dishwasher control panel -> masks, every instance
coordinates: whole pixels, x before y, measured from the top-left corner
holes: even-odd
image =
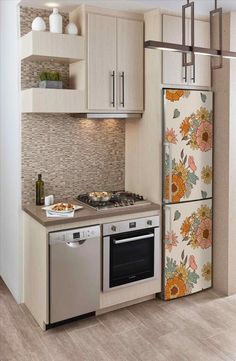
[[[75,242],[80,240],[84,240],[92,238],[100,237],[101,232],[100,230],[100,226],[92,226],[90,227],[86,227],[68,230],[66,230],[58,232],[51,232],[49,236],[49,239],[50,245],[63,242]]]

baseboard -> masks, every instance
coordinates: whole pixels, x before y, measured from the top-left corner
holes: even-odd
[[[150,300],[156,298],[156,294],[152,294],[154,295],[150,295],[133,300],[125,302],[115,305],[101,309],[97,311],[96,312],[96,316],[106,313],[116,310],[133,305]]]

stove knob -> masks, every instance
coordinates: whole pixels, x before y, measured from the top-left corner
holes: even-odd
[[[147,222],[148,223],[146,224],[151,226],[152,224],[152,220],[148,220]]]
[[[115,225],[112,225],[111,228],[111,230],[115,232],[117,229]]]

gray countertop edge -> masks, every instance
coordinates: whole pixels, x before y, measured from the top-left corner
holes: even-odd
[[[124,215],[129,215],[154,211],[160,212],[160,205],[153,203],[149,203],[151,204],[133,207],[128,209],[123,208],[115,209],[110,211],[97,211],[87,206],[83,205],[83,209],[79,210],[75,212],[75,216],[71,218],[47,218],[46,213],[42,208],[44,206],[26,205],[22,207],[23,211],[26,213],[38,222],[45,227],[48,227],[58,225],[80,222],[105,218],[110,219],[108,218]],[[81,205],[79,202],[71,201],[72,203]]]
[[[134,215],[147,212],[154,211],[160,212],[160,204],[152,203],[147,205],[143,205],[127,209],[123,208],[110,211],[97,211],[85,205],[83,205],[84,208],[75,212],[75,216],[71,218],[47,218],[45,211],[41,209],[43,206],[30,205],[26,205],[22,207],[23,211],[33,218],[35,220],[45,227],[48,227],[58,225],[67,224],[92,220],[101,219],[107,218],[107,219],[118,216],[130,215]],[[82,205],[78,202],[72,201],[72,203]]]

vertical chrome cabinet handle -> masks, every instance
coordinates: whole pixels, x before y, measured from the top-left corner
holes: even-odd
[[[191,79],[193,82],[194,84],[196,80],[195,77],[196,79],[195,74],[195,65],[192,65],[191,68]]]
[[[123,108],[125,104],[124,103],[124,95],[125,97],[124,90],[124,73],[123,70],[120,74],[121,84],[121,100],[120,104]]]
[[[171,203],[172,201],[172,144],[168,142],[165,142],[164,145],[164,147],[168,149],[169,159],[169,197],[166,201]]]
[[[115,71],[112,71],[111,75],[112,79],[112,95],[111,100],[112,98],[111,103],[112,107],[115,107]]]
[[[187,67],[185,66],[183,67],[182,68],[182,80],[184,80],[184,82],[187,82]]]

